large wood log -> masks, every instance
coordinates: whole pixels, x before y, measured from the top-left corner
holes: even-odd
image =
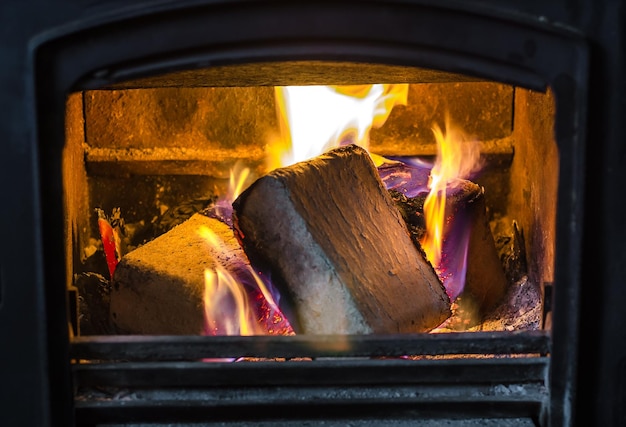
[[[246,253],[253,264],[270,270],[275,283],[294,314],[290,320],[297,332],[315,334],[344,333],[386,333],[427,331],[437,326],[450,315],[450,301],[438,277],[420,250],[412,242],[405,223],[383,185],[367,152],[358,146],[351,145],[336,149],[314,159],[274,171],[256,181],[233,203],[235,228]]]
[[[212,270],[219,266],[238,281],[252,311],[260,320],[258,334],[287,334],[288,325],[276,314],[262,297],[249,268],[249,261],[234,236],[232,229],[221,221],[195,213],[191,218],[150,242],[125,255],[117,266],[112,283],[110,306],[112,321],[119,332],[138,334],[225,334],[223,324],[236,318],[237,312],[226,299],[219,308],[225,315],[209,326],[215,330],[206,330],[204,311],[205,270]],[[221,241],[221,247],[211,246],[199,232],[202,226],[212,230]]]
[[[140,334],[199,334],[203,332],[204,322],[203,295],[205,286],[204,275],[205,269],[214,267],[220,254],[213,249],[199,233],[200,227],[207,226],[219,234],[230,248],[237,251],[237,242],[228,239],[229,227],[216,220],[196,214],[184,223],[124,256],[118,265],[112,282],[111,303],[111,314],[114,324],[121,332]],[[232,257],[231,266],[235,270],[238,263],[245,259],[244,255]]]

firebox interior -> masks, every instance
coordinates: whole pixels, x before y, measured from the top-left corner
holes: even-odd
[[[436,124],[443,126],[445,116],[479,142],[484,166],[473,180],[483,188],[490,228],[508,279],[508,313],[501,309],[466,327],[461,330],[504,330],[548,328],[542,294],[553,281],[559,157],[554,135],[555,102],[549,89],[544,92],[459,75],[409,67],[339,63],[294,62],[283,68],[273,64],[219,67],[160,75],[70,94],[66,104],[66,142],[63,155],[63,174],[66,218],[68,289],[78,294],[74,330],[78,335],[134,333],[117,329],[109,305],[110,283],[95,208],[100,208],[110,215],[117,207],[126,227],[122,250],[129,252],[171,229],[227,191],[230,170],[241,161],[253,171],[251,180],[267,173],[264,160],[266,144],[278,131],[273,85],[328,84],[409,83],[407,106],[396,106],[383,126],[370,132],[370,151],[386,157],[434,159],[437,149],[431,128]],[[532,310],[538,322],[518,322]],[[522,300],[530,295],[536,296],[531,305]],[[522,286],[533,289],[531,293],[519,292]]]

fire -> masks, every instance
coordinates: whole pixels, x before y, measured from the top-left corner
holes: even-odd
[[[450,248],[456,261],[463,265],[457,269],[450,269],[443,265],[443,248],[447,230],[450,226],[446,222],[446,214],[445,210],[448,191],[454,188],[456,180],[467,178],[480,167],[480,150],[477,142],[470,139],[457,128],[451,125],[448,116],[445,122],[446,133],[437,124],[432,128],[437,144],[437,156],[431,172],[429,185],[430,191],[424,203],[424,211],[426,227],[426,234],[421,243],[428,259],[438,272],[452,300],[456,298],[462,289],[465,273],[465,262],[469,233],[455,242],[455,248]]]
[[[250,174],[250,168],[245,168],[241,169],[241,165],[239,163],[230,171],[229,184],[229,190],[226,197],[226,200],[232,203],[241,193],[245,188],[246,181]]]
[[[237,162],[230,171],[228,191],[217,200],[212,208],[215,215],[218,218],[228,225],[232,226],[232,203],[245,189],[249,183],[249,179],[251,172],[249,168],[243,166],[242,162]]]
[[[238,285],[235,279],[221,267],[217,267],[216,270],[205,270],[205,289],[204,296],[205,318],[205,330],[208,335],[242,335],[247,336],[260,334],[259,328],[255,321],[247,301],[247,296]],[[230,298],[234,299],[235,308],[233,312],[229,309]]]
[[[238,273],[238,278],[221,265],[217,264],[214,268],[205,270],[205,288],[203,297],[205,320],[205,335],[258,335],[277,334],[284,335],[293,333],[291,327],[280,311],[272,294],[261,278],[251,267],[247,266]],[[199,230],[200,235],[211,245],[221,250],[225,247],[223,243],[211,229],[204,227]]]
[[[268,145],[268,170],[306,160],[321,154],[330,149],[353,142],[369,150],[369,132],[372,127],[380,127],[386,121],[394,105],[406,105],[408,94],[408,84],[375,84],[370,85],[336,86],[296,86],[275,88],[277,110],[282,135]]]
[[[275,89],[281,136],[268,144],[267,159],[268,170],[289,165],[317,156],[330,149],[344,144],[355,143],[369,149],[369,132],[372,127],[380,127],[387,119],[393,107],[407,102],[408,84],[392,85],[377,84],[353,86],[307,86],[279,87]],[[242,272],[234,275],[221,265],[217,265],[212,269],[205,271],[205,290],[204,295],[205,335],[232,335],[293,334],[293,330],[280,311],[275,298],[259,275],[249,266]],[[213,208],[214,214],[224,222],[232,226],[232,203],[245,188],[250,176],[250,169],[238,164],[230,171],[230,180],[228,192],[216,202]],[[205,228],[199,231],[208,244],[221,250],[223,244],[211,229]]]

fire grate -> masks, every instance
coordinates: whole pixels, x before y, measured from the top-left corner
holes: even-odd
[[[276,424],[324,421],[324,426],[377,420],[384,425],[398,425],[411,419],[444,419],[452,413],[469,424],[477,419],[485,420],[505,418],[512,426],[540,419],[548,399],[546,382],[549,364],[550,338],[543,330],[520,333],[428,334],[386,336],[266,336],[254,337],[130,336],[75,338],[72,343],[73,375],[76,388],[75,403],[77,421],[82,425],[97,425],[132,421],[136,423],[165,422],[189,423],[210,421],[214,425],[227,422],[263,422]]]

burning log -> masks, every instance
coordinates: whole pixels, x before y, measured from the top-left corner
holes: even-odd
[[[198,334],[203,331],[204,323],[203,295],[205,286],[204,277],[204,270],[215,265],[215,259],[221,255],[212,250],[198,232],[201,226],[208,226],[223,237],[224,241],[228,243],[234,255],[230,265],[241,262],[241,254],[237,254],[238,246],[237,242],[227,238],[229,231],[232,237],[232,231],[224,224],[216,220],[197,214],[182,224],[150,242],[125,255],[117,266],[112,284],[111,301],[111,314],[114,324],[121,332],[140,334]]]
[[[456,204],[456,212],[464,208],[471,224],[467,260],[467,271],[464,291],[462,295],[466,299],[470,297],[479,308],[479,313],[486,314],[495,307],[505,294],[507,287],[507,281],[502,264],[499,258],[492,233],[489,225],[485,203],[484,190],[479,186],[469,181],[464,181],[464,188],[459,196],[461,201]]]
[[[483,190],[479,185],[467,180],[457,179],[451,187],[445,203],[445,228],[443,234],[443,256],[439,267],[439,271],[449,295],[460,295],[465,307],[480,315],[488,314],[504,296],[508,284],[495,244],[488,220]],[[391,190],[391,196],[404,217],[416,245],[422,239],[426,232],[423,216],[425,193],[412,198]],[[478,316],[472,321],[479,321]]]
[[[229,226],[218,220],[195,213],[191,218],[164,234],[124,256],[117,266],[113,279],[110,300],[111,317],[115,326],[120,332],[138,334],[228,334],[223,326],[237,315],[237,311],[227,299],[218,309],[224,312],[224,319],[213,322],[205,318],[205,295],[206,290],[205,271],[221,268],[243,285],[242,293],[252,307],[251,312],[259,316],[258,321],[266,323],[267,329],[258,333],[282,333],[279,329],[285,326],[278,317],[270,317],[270,311],[265,300],[261,298],[252,278],[248,261]],[[222,241],[221,247],[211,246],[200,232],[204,226],[209,229]]]
[[[435,272],[422,253],[412,242],[405,224],[383,185],[367,152],[358,146],[351,145],[338,148],[314,159],[274,171],[258,180],[233,202],[235,227],[244,248],[254,265],[267,267],[284,300],[288,299],[294,314],[289,322],[299,324],[298,332],[316,334],[343,333],[383,333],[427,331],[437,326],[450,315],[450,301]]]
[[[440,266],[440,275],[452,274],[456,275],[461,279],[451,286],[461,287],[454,293],[459,294],[465,307],[472,306],[478,315],[484,315],[494,308],[504,295],[507,287],[507,282],[502,265],[499,258],[488,220],[483,188],[473,182],[459,179],[455,181],[449,192],[445,207],[446,213],[446,227],[444,234],[443,251],[445,255]],[[465,248],[459,244],[466,239],[467,233],[467,253],[466,258],[461,251]],[[465,258],[466,262],[463,267],[452,264]],[[463,284],[463,268],[466,271]]]

